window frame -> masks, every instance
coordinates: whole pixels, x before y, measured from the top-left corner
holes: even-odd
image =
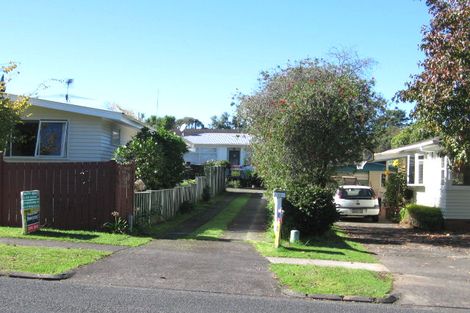
[[[113,127],[111,130],[111,145],[116,147],[121,145],[121,128],[117,127]],[[117,138],[115,138],[114,133],[116,133],[118,134]],[[117,143],[116,141],[117,139]]]
[[[36,136],[36,140],[34,152],[34,156],[28,156],[12,155],[13,149],[12,150],[13,143],[10,139],[9,146],[10,155],[6,156],[6,157],[14,159],[22,159],[26,158],[31,159],[35,158],[36,159],[44,159],[65,158],[67,155],[67,148],[68,128],[69,122],[68,120],[44,119],[24,119],[25,122],[38,122],[38,130]],[[63,124],[62,132],[61,145],[61,151],[60,155],[41,155],[39,152],[40,147],[41,133],[42,123],[59,123]]]
[[[408,155],[407,158],[407,185],[410,186],[423,186],[425,185],[424,180],[425,173],[424,164],[426,157],[424,153],[415,153],[417,154]],[[412,162],[413,164],[413,171],[411,176],[410,165]],[[422,175],[420,175],[420,168],[422,165]],[[413,182],[410,183],[410,177],[413,177]],[[413,160],[413,162],[410,161]]]

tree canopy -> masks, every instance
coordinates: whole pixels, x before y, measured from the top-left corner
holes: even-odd
[[[191,117],[184,117],[184,118],[176,120],[176,126],[179,127],[184,124],[186,124],[186,128],[191,129],[201,129],[205,128],[205,125],[199,120],[195,118]]]
[[[21,116],[25,111],[29,105],[29,99],[26,97],[17,97],[14,101],[5,94],[7,83],[9,80],[7,75],[12,72],[17,68],[16,64],[10,63],[9,65],[1,68],[0,72],[1,76],[0,85],[0,152],[5,148],[14,129],[15,125],[21,122]],[[5,75],[7,77],[5,80]]]
[[[215,115],[211,117],[211,123],[208,128],[217,129],[239,129],[244,128],[244,122],[241,116],[240,116],[236,113],[232,115],[231,115],[227,112],[223,112],[219,117]]]
[[[364,74],[368,63],[363,60],[353,59],[344,59],[335,63],[318,59],[312,60],[306,59],[291,65],[261,74],[259,90],[251,95],[240,95],[239,113],[246,121],[250,132],[254,137],[252,146],[253,150],[253,163],[269,188],[285,187],[291,184],[307,183],[325,187],[329,182],[332,174],[337,166],[362,160],[363,149],[373,149],[376,145],[375,130],[378,116],[384,113],[386,104],[384,100],[373,91],[374,81],[366,78]]]
[[[146,119],[146,123],[152,127],[156,129],[157,128],[163,128],[167,130],[171,130],[175,128],[176,128],[176,118],[173,116],[166,115],[162,117],[158,117],[154,115],[151,115],[150,117]]]
[[[412,81],[407,84],[407,89],[396,94],[401,101],[416,101],[414,116],[429,130],[435,135],[439,135],[445,152],[454,162],[454,166],[459,167],[470,162],[470,45],[470,0],[426,0],[432,18],[429,26],[424,28],[421,49],[425,54],[425,60],[419,64],[423,67],[423,72],[412,77]]]

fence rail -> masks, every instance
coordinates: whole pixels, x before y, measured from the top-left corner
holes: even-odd
[[[152,190],[141,192],[136,192],[134,198],[134,219],[137,224],[151,224],[156,216],[161,220],[167,220],[175,216],[178,212],[181,205],[184,201],[188,201],[194,203],[202,199],[204,187],[208,186],[211,196],[213,196],[225,190],[225,169],[222,167],[208,167],[205,172],[205,176],[196,177],[196,183],[182,187],[176,187],[172,189]]]
[[[97,229],[112,218],[111,212],[118,211],[122,217],[127,217],[133,211],[134,165],[119,165],[113,161],[105,162],[61,163],[33,162],[24,163],[18,162],[4,162],[0,152],[0,226],[21,226],[21,209],[20,192],[26,190],[40,190],[41,224],[64,229]]]

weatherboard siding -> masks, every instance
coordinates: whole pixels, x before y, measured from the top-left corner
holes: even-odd
[[[446,209],[443,213],[445,219],[461,219],[470,220],[470,186],[449,186],[445,193],[446,197]]]
[[[131,137],[131,131],[125,127],[113,122],[97,117],[32,106],[28,109],[24,119],[35,120],[64,120],[68,122],[68,126],[66,142],[66,150],[65,157],[50,158],[40,157],[5,157],[6,161],[27,161],[62,162],[66,161],[73,162],[82,162],[105,161],[110,160],[116,147],[111,144],[111,132],[112,128],[124,128],[124,131],[121,130],[121,134],[124,133],[126,139]],[[133,131],[137,134],[137,129]]]

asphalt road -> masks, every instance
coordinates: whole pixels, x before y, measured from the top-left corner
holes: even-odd
[[[61,282],[29,280],[0,277],[0,313],[26,313],[85,312],[89,313],[98,312],[102,313],[115,312],[123,313],[128,312],[136,313],[147,312],[190,312],[194,313],[225,312],[229,313],[246,312],[268,313],[279,312],[293,312],[297,313],[310,312],[339,312],[343,313],[370,312],[411,312],[465,312],[457,309],[407,307],[398,305],[349,303],[307,300],[283,297],[264,297],[237,295],[212,292],[194,292],[190,291],[149,288],[81,285]]]

